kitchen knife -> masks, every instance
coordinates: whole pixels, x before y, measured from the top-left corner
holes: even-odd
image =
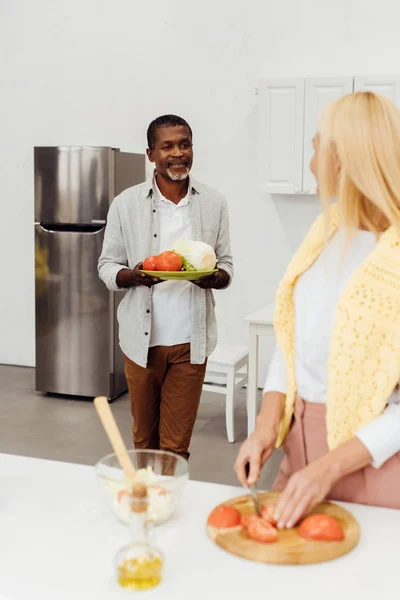
[[[259,517],[261,517],[261,507],[257,493],[255,484],[253,484],[250,488],[251,493],[254,503],[256,512]],[[246,463],[245,469],[246,473],[246,478],[250,477],[249,476],[250,468],[250,464]]]

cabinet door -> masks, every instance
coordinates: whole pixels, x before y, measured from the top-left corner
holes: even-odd
[[[263,80],[260,84],[260,113],[259,150],[260,162],[259,166],[261,190],[268,193],[285,194],[299,193],[302,186],[304,104],[304,79],[276,79],[272,80]]]
[[[330,103],[340,97],[353,92],[353,77],[344,77],[340,78],[314,78],[306,79],[305,96],[305,114],[303,160],[303,185],[302,189],[304,194],[316,194],[316,181],[310,170],[309,165],[313,153],[312,140],[317,130],[318,118],[322,110]]]
[[[373,91],[389,98],[400,108],[400,76],[359,76],[354,78],[354,91]]]

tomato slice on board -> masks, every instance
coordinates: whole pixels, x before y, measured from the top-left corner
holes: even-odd
[[[253,522],[257,522],[259,518],[256,514],[242,514],[241,517],[241,525],[244,530],[248,531],[249,525]]]
[[[169,272],[170,271],[181,271],[182,267],[182,261],[181,257],[177,254],[171,251],[167,251],[160,254],[156,259],[156,270],[159,271]]]
[[[227,528],[234,527],[240,525],[241,519],[241,513],[235,508],[231,506],[227,506],[223,505],[216,508],[210,513],[208,520],[208,525],[218,528]]]
[[[278,530],[258,516],[256,519],[251,521],[248,527],[248,534],[251,539],[258,542],[263,543],[272,543],[277,541],[278,537]]]
[[[298,527],[298,532],[301,537],[308,540],[333,541],[342,541],[344,538],[344,532],[342,527],[336,519],[328,515],[322,514],[314,514],[305,518]]]
[[[272,503],[264,503],[261,508],[261,514],[263,519],[272,525],[275,526],[277,525],[277,521],[274,517],[274,513],[276,508],[276,505]]]

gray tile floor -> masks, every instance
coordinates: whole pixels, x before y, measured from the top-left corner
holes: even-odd
[[[0,365],[0,452],[85,464],[93,464],[102,456],[111,451],[105,434],[90,401],[48,396],[35,392],[34,369]],[[246,429],[245,391],[237,395],[235,416],[236,430],[236,441],[233,445],[226,439],[224,404],[225,396],[208,392],[203,395],[192,441],[190,466],[192,479],[235,485],[237,481],[232,467],[241,442],[245,439]],[[128,447],[132,447],[131,434],[131,418],[128,395],[124,395],[112,404],[112,410]],[[281,452],[276,452],[264,468],[259,484],[261,489],[269,489],[277,471],[281,457]]]

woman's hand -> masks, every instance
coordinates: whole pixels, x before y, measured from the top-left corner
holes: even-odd
[[[355,437],[336,448],[291,476],[279,500],[275,514],[278,524],[278,528],[291,528],[303,517],[319,503],[325,499],[336,482],[346,475],[365,467],[372,462],[372,456],[359,438]]]
[[[338,476],[338,469],[329,466],[324,459],[320,459],[311,463],[291,476],[285,488],[280,497],[275,514],[279,529],[293,527],[296,523],[325,498],[339,477]]]
[[[277,429],[273,427],[265,427],[255,431],[242,445],[239,451],[234,467],[239,480],[245,487],[255,484],[265,463],[272,454],[274,450],[277,438]],[[248,462],[250,465],[249,478],[246,477],[246,465]]]
[[[272,391],[264,393],[263,404],[259,415],[257,418],[257,425],[255,430],[242,445],[239,451],[234,467],[240,482],[246,487],[255,484],[265,463],[272,454],[274,450],[278,435],[280,422],[283,414],[285,403],[285,395],[279,392]],[[246,475],[246,463],[250,463],[250,469],[248,479]]]

